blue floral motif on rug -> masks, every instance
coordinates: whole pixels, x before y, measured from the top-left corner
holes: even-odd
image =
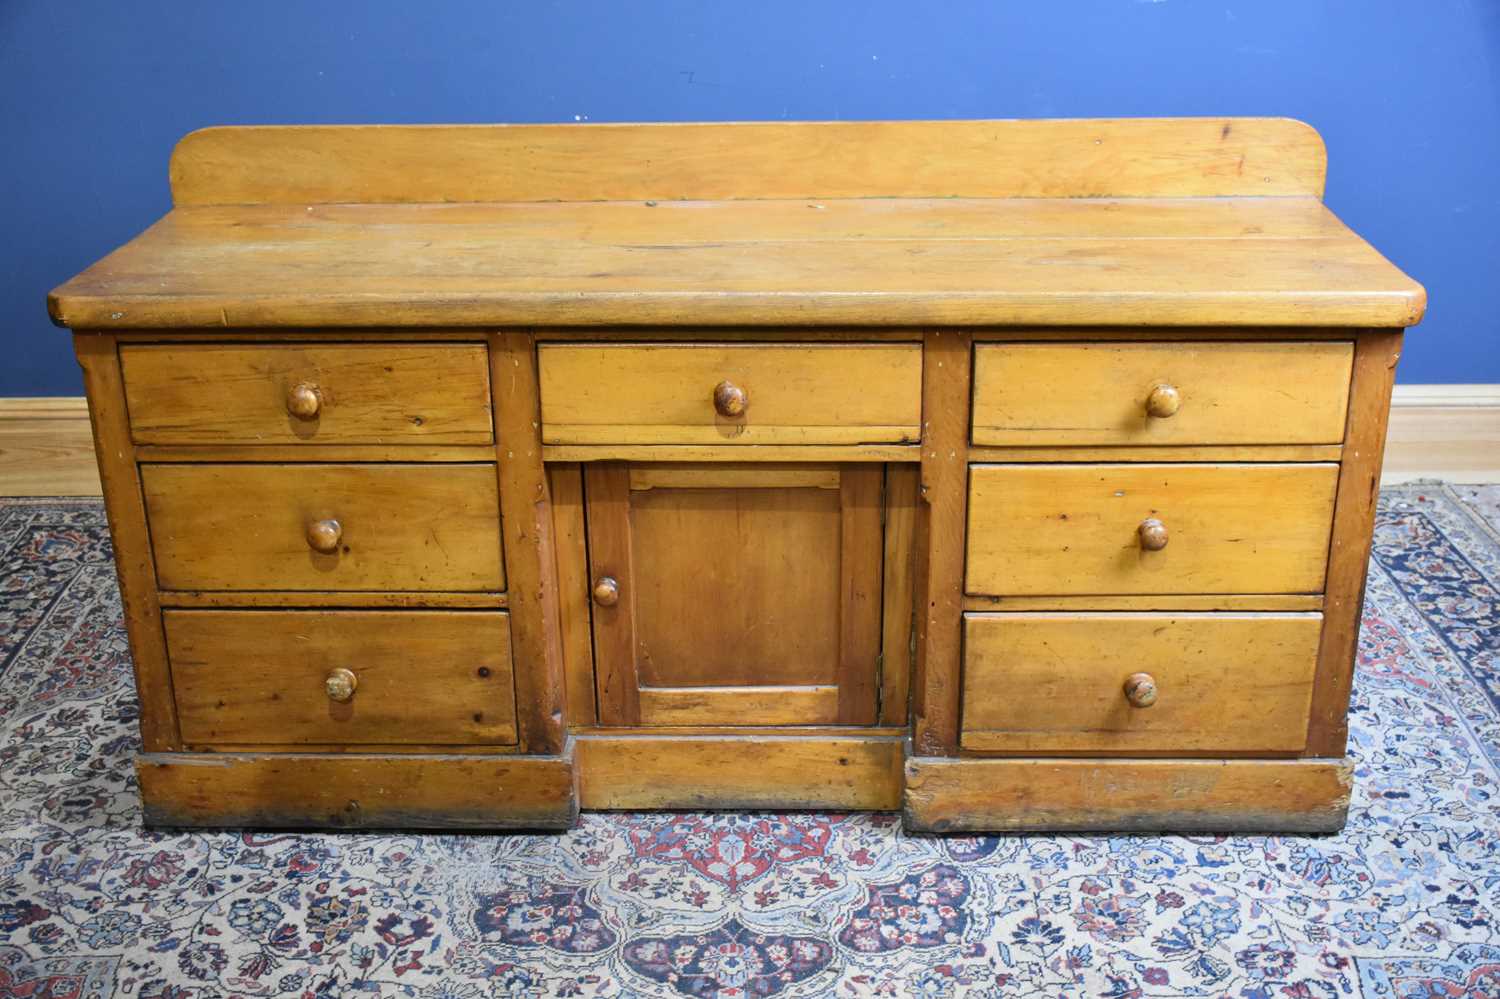
[[[142,830],[132,768],[137,710],[102,507],[91,501],[0,501],[0,997],[405,996],[426,999],[574,996],[728,997],[885,996],[1233,997],[1237,999],[1497,999],[1500,991],[1500,487],[1416,486],[1387,490],[1379,513],[1350,725],[1356,783],[1348,827],[1336,837],[906,836],[892,814],[594,814],[563,836],[326,835]]]

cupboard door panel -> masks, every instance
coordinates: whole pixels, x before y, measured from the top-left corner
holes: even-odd
[[[838,722],[839,688],[830,685],[812,686],[781,685],[775,686],[648,687],[640,690],[641,724],[647,726],[690,726],[723,724],[725,718],[733,718],[735,724],[769,726],[786,725],[833,724]]]
[[[875,717],[880,640],[882,467],[869,465],[757,467],[595,464],[585,471],[592,574],[596,589],[593,616],[601,720],[608,724],[872,724]]]

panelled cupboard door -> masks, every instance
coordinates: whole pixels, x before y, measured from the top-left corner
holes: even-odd
[[[600,463],[587,466],[585,485],[600,723],[654,726],[874,724],[876,716],[881,631],[883,466],[870,464],[725,466]]]

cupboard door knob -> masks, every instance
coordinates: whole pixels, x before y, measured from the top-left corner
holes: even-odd
[[[286,405],[288,412],[299,419],[310,420],[318,416],[320,412],[322,399],[320,391],[316,385],[306,382],[302,382],[295,385],[288,391]]]
[[[1142,521],[1138,527],[1138,531],[1140,547],[1146,551],[1160,551],[1167,546],[1169,537],[1166,525],[1159,519],[1152,517]]]
[[[617,604],[619,597],[619,584],[613,577],[606,575],[600,577],[595,581],[592,592],[594,601],[600,606],[609,607]]]
[[[332,554],[337,552],[341,541],[342,531],[340,522],[336,519],[331,519],[316,520],[309,524],[306,531],[306,539],[308,544],[313,550],[325,554]]]
[[[741,416],[745,413],[748,407],[748,397],[744,389],[726,380],[717,384],[713,391],[713,402],[715,409],[721,416],[729,418]]]
[[[358,683],[356,675],[350,670],[345,668],[337,668],[330,671],[325,679],[325,690],[329,698],[336,702],[347,702],[353,697]]]
[[[1137,708],[1148,708],[1156,702],[1158,692],[1156,682],[1149,673],[1141,672],[1130,675],[1124,685],[1124,693],[1131,706]]]
[[[1163,383],[1155,386],[1148,395],[1145,406],[1148,416],[1161,419],[1169,418],[1178,412],[1181,404],[1181,395],[1178,389],[1170,384]]]

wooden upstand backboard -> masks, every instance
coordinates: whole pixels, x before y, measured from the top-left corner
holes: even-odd
[[[172,212],[54,293],[48,303],[83,365],[142,709],[139,778],[149,824],[561,829],[584,809],[747,808],[903,809],[911,829],[1330,831],[1343,825],[1349,794],[1345,723],[1391,388],[1403,330],[1421,319],[1426,294],[1323,207],[1325,148],[1310,126],[1279,118],[638,125],[221,128],[189,134],[171,156]]]

